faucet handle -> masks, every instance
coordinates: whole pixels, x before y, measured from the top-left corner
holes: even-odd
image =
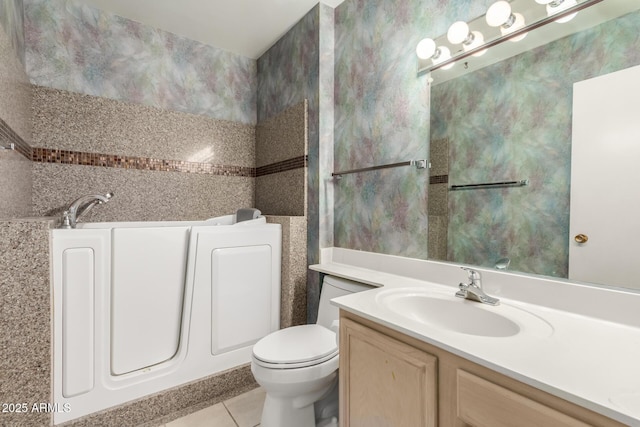
[[[69,210],[65,210],[63,213],[62,219],[62,223],[60,227],[61,228],[66,229],[73,228],[71,227],[70,218],[70,214]]]
[[[471,268],[467,267],[460,267],[461,269],[466,271],[468,275],[469,280],[473,282],[479,281],[481,278],[481,276],[479,272]]]

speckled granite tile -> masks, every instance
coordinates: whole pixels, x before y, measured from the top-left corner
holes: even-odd
[[[110,426],[127,427],[131,426],[146,427],[158,426],[168,422],[256,388],[257,384],[251,374],[250,365],[243,366],[220,373],[195,382],[174,388],[130,402],[123,405],[59,425],[66,427],[83,427]]]
[[[0,324],[2,328],[0,341],[0,402],[26,403],[29,407],[29,413],[0,413],[0,425],[23,426],[39,426],[49,424],[50,414],[43,414],[31,411],[31,405],[41,403],[51,403],[51,343],[49,261],[49,230],[53,222],[44,218],[30,220],[0,220],[0,313]]]
[[[44,404],[51,403],[50,391],[48,387],[50,384],[50,369],[12,369],[2,371],[2,379],[0,382],[0,401],[3,403],[15,403],[26,404],[25,408],[27,412],[17,412],[13,411],[0,413],[0,426],[21,427],[36,427],[47,426],[51,424],[51,414],[46,412],[38,412],[39,404],[44,403]]]
[[[291,237],[290,254],[290,279],[292,283],[293,289],[292,299],[293,300],[291,318],[292,325],[307,324],[307,273],[308,269],[307,246],[307,232],[308,226],[307,217],[291,217],[291,229],[290,233]]]
[[[108,203],[94,208],[83,220],[87,222],[96,221],[145,221],[168,220],[199,220],[234,213],[238,208],[254,206],[254,178],[244,177],[233,177],[199,174],[120,169],[88,166],[35,163],[33,167],[34,174],[33,203],[35,215],[58,216],[68,204],[78,197],[85,194],[114,192],[114,198]]]
[[[428,215],[448,215],[448,199],[449,191],[447,183],[440,183],[438,184],[430,184],[428,188]]]
[[[428,220],[429,224],[428,229],[428,255],[430,259],[439,260],[447,260],[447,244],[448,222],[448,216],[444,215],[429,215]]]
[[[257,125],[256,130],[256,167],[258,167],[285,160],[301,156],[308,153],[307,131],[308,125],[307,100],[285,110],[276,116],[262,122]]]
[[[12,46],[11,41],[0,25],[0,117],[19,135],[26,141],[31,140],[31,86],[23,64],[19,61],[17,53]]]
[[[298,169],[261,176],[256,178],[256,193],[255,206],[267,215],[282,215],[301,216],[305,215],[306,207],[306,178],[307,168],[300,168]]]
[[[273,216],[267,215],[267,222],[282,224],[282,256],[281,279],[281,304],[280,327],[283,328],[306,323],[306,284],[307,258],[306,254],[307,236],[307,218],[300,216]]]
[[[4,150],[0,150],[0,218],[15,218],[28,217],[32,215],[32,166],[30,161],[20,154],[14,151]]]
[[[105,98],[75,93],[38,86],[33,86],[33,131],[32,146],[38,147],[97,153],[114,154],[251,167],[255,165],[255,126],[191,114],[165,110],[153,107],[128,103]]]
[[[431,166],[430,171],[429,169],[430,176],[441,175],[448,175],[449,171],[449,138],[434,139],[430,142],[429,159]]]

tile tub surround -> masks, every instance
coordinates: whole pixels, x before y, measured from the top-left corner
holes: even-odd
[[[0,413],[0,425],[15,426],[41,426],[50,424],[51,414],[31,412],[32,404],[51,403],[51,344],[49,254],[49,229],[52,225],[52,221],[45,219],[33,220],[0,220],[0,295],[0,323],[2,330],[0,337],[0,403],[28,403],[28,413]]]
[[[179,220],[200,219],[223,215],[254,204],[255,148],[255,126],[172,111],[60,90],[34,86],[32,156],[33,164],[33,210],[35,215],[58,215],[76,198],[83,194],[114,192],[114,202],[93,210],[84,221],[112,221]]]
[[[295,105],[286,109],[278,114],[270,118],[259,123],[256,127],[256,167],[262,167],[274,163],[303,156],[307,153],[308,139],[307,141],[308,123],[308,104],[307,100],[303,100]]]
[[[35,215],[58,216],[76,198],[84,194],[115,192],[110,202],[95,208],[81,220],[87,222],[110,221],[200,220],[232,213],[242,207],[253,206],[254,186],[254,179],[249,177],[233,177],[201,174],[179,173],[87,166],[41,163],[33,163],[33,206]]]
[[[303,216],[268,216],[266,222],[282,224],[282,250],[280,328],[304,324],[306,323],[307,298],[307,254],[306,250],[307,244],[307,218]]]
[[[33,135],[31,145],[35,147],[91,153],[104,153],[135,157],[247,167],[255,167],[255,127],[251,125],[147,106],[38,86],[33,86]]]
[[[262,174],[256,178],[256,207],[264,212],[275,215],[292,215],[303,216],[307,214],[307,168],[294,168],[299,165],[306,166],[308,145],[308,102],[305,100],[285,110],[277,115],[258,124],[256,128],[256,170]],[[278,170],[269,166],[274,164],[286,164],[293,168],[288,170]]]
[[[94,211],[88,219],[104,221],[133,220],[196,219],[227,214],[241,207],[256,205],[254,198],[276,200],[259,207],[265,214],[304,215],[304,196],[307,159],[305,154],[306,114],[305,101],[274,119],[276,131],[288,137],[279,140],[296,149],[279,157],[270,156],[263,150],[259,152],[268,160],[256,162],[256,130],[254,126],[220,120],[59,90],[34,86],[32,159],[36,162],[33,168],[33,203],[35,215],[58,215],[75,196],[68,195],[69,187],[79,194],[113,191],[122,202]],[[256,186],[256,180],[264,176],[267,184],[284,175],[290,191],[284,192],[290,198],[273,197],[271,186]],[[272,135],[262,139],[273,141],[273,129],[267,125],[260,128],[261,135]],[[181,172],[166,175],[160,172]]]
[[[19,218],[31,215],[32,207],[31,203],[32,185],[32,163],[22,155],[15,151],[5,150],[0,150],[0,218]]]

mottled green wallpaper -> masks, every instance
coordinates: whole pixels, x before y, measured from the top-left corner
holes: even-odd
[[[257,73],[255,60],[232,53],[96,9],[74,0],[24,0],[25,16],[26,66],[31,82],[36,85],[177,111],[248,124],[256,124],[256,109]]]
[[[428,157],[429,131],[429,95],[427,79],[416,77],[417,65],[415,47],[420,39],[440,35],[456,19],[469,19],[483,14],[491,1],[465,0],[440,1],[436,0],[347,0],[336,9],[335,54],[335,108],[334,171],[347,170]],[[345,176],[335,184],[334,223],[334,246],[409,257],[427,258],[427,201],[428,171],[406,167]]]

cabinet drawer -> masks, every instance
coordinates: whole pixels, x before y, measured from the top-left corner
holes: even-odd
[[[536,427],[543,426],[566,427],[588,427],[589,425],[521,395],[462,370],[457,369],[457,415],[460,420],[475,427]]]

